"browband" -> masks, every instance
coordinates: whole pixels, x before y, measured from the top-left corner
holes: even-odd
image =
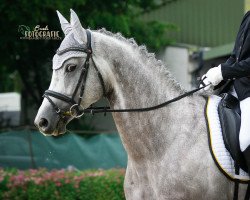
[[[87,48],[77,47],[71,47],[61,50],[58,49],[56,52],[57,55],[61,55],[69,51],[78,51],[86,53],[88,52],[88,49]]]

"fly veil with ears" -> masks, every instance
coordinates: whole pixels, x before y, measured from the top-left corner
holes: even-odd
[[[87,54],[86,60],[81,66],[81,72],[76,87],[73,92],[71,98],[61,93],[51,90],[46,90],[43,96],[50,102],[54,109],[57,114],[62,118],[66,116],[71,116],[77,118],[84,114],[84,110],[81,106],[81,104],[85,88],[85,85],[89,68],[90,59],[92,60],[94,68],[97,72],[101,84],[103,89],[103,95],[106,96],[106,93],[103,79],[100,72],[96,66],[92,57],[91,36],[91,32],[88,30],[86,30],[87,40],[86,44],[83,43],[82,37],[85,33],[75,12],[71,8],[71,24],[61,15],[59,11],[57,11],[58,16],[61,24],[62,29],[67,39],[62,42],[53,59],[53,69],[56,70],[62,67],[63,63],[68,59],[74,57],[83,57]],[[54,102],[51,97],[61,100],[71,105],[70,109],[67,111],[62,111]],[[79,91],[79,97],[76,103],[76,96]]]

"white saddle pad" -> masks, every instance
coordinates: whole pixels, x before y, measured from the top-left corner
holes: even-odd
[[[215,95],[211,95],[208,99],[206,110],[209,134],[210,149],[214,159],[217,165],[220,169],[226,176],[232,180],[236,181],[237,180],[243,182],[249,182],[250,180],[248,173],[241,169],[239,175],[236,175],[235,172],[234,161],[225,146],[222,134],[221,126],[219,118],[218,110],[217,110],[221,97]]]

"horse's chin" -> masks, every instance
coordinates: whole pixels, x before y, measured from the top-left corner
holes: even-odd
[[[50,135],[54,136],[58,136],[66,133],[66,127],[62,130],[56,130]]]
[[[41,130],[39,131],[45,136],[58,136],[66,133],[66,126],[62,127],[64,128],[58,128],[49,133],[47,132],[45,132]]]

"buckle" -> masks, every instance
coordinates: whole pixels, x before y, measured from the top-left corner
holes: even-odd
[[[61,112],[60,108],[58,106],[55,111],[56,111],[57,114],[60,114]]]
[[[80,111],[74,112],[73,109],[74,111],[76,106],[78,109],[79,110],[79,106],[83,111],[84,109],[81,105],[75,104],[71,106],[69,111],[71,116],[75,118],[79,118],[84,115],[84,112],[82,111],[83,112],[78,115],[78,112]]]

